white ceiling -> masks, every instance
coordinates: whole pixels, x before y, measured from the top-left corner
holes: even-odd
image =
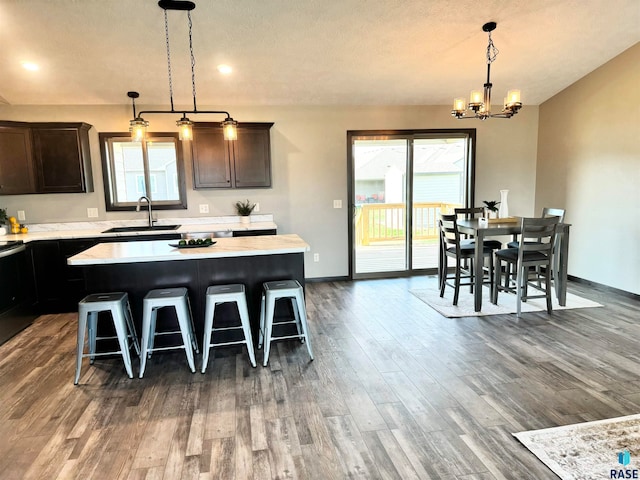
[[[486,21],[498,22],[492,38],[500,52],[491,69],[495,103],[500,103],[509,88],[521,88],[524,104],[538,105],[640,40],[640,0],[349,0],[196,0],[197,7],[192,13],[198,107],[224,105],[450,105],[454,96],[468,96],[470,89],[481,88],[485,80],[487,35],[481,28]],[[140,91],[139,105],[167,104],[169,100],[163,11],[154,0],[0,0],[0,101],[14,105],[95,105],[128,103],[127,90]],[[192,104],[186,13],[169,11],[175,105]],[[234,67],[233,75],[224,78],[215,69],[222,62]],[[25,71],[19,62],[27,60],[41,64],[38,72]]]

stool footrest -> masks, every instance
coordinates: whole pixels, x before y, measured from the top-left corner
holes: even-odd
[[[147,347],[147,353],[149,354],[152,352],[162,351],[173,350],[180,350],[185,349],[185,345],[177,345],[175,346],[159,347],[155,347],[151,349]]]
[[[237,330],[241,330],[244,328],[241,326],[237,326],[233,327],[220,327],[212,328],[211,330],[212,332],[221,331]]]
[[[123,354],[121,350],[117,350],[119,351],[114,351],[98,353],[92,353],[94,354],[88,353],[84,353],[80,356],[83,358],[92,357],[90,358],[101,356],[110,356],[119,354]]]
[[[274,326],[290,324],[296,324],[298,323],[294,320],[290,320],[288,321],[273,322],[272,325]]]
[[[179,330],[176,331],[166,331],[156,332],[155,331],[154,336],[158,337],[159,336],[174,335],[183,333]]]
[[[220,343],[210,343],[209,346],[212,347],[226,346],[235,345],[247,344],[247,340],[238,340],[240,341],[235,341]]]
[[[299,334],[297,335],[281,336],[275,337],[271,337],[271,340],[274,341],[285,339],[291,339],[298,338],[302,339],[306,338],[306,335],[304,334]]]

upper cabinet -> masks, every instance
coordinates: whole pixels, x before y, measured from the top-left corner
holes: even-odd
[[[93,191],[88,132],[92,126],[85,123],[32,123],[0,122],[0,194],[49,193],[77,193]]]
[[[10,126],[0,124],[0,195],[21,194],[34,193],[36,188],[33,162],[31,129],[27,126],[19,126],[21,124],[15,123]]]
[[[196,122],[193,129],[192,154],[194,169],[194,188],[198,189],[207,188],[250,188],[271,187],[270,129],[274,123],[240,123],[237,128],[238,136],[236,141],[225,141],[223,137],[222,128],[219,123],[205,122]]]
[[[32,130],[33,135],[34,157],[36,165],[37,181],[39,193],[76,193],[93,191],[88,133],[91,126],[85,123],[50,123],[34,126]]]

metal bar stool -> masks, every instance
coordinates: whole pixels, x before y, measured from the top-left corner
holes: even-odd
[[[133,322],[127,292],[114,292],[112,293],[91,294],[82,299],[78,305],[78,320],[77,343],[76,368],[74,384],[78,384],[81,372],[82,361],[83,357],[90,357],[90,364],[94,363],[95,357],[120,353],[123,359],[128,376],[133,379],[130,351],[129,338],[132,338],[137,354],[141,353]],[[97,337],[97,327],[98,313],[110,311],[117,336],[103,337]],[[107,352],[96,353],[96,340],[118,339],[120,350]],[[89,353],[84,353],[87,330],[88,328],[88,347]]]
[[[177,287],[175,288],[156,289],[149,291],[143,300],[143,315],[141,359],[139,377],[142,378],[145,370],[147,358],[155,351],[181,349],[185,350],[189,366],[192,372],[195,373],[195,366],[193,350],[199,352],[194,333],[194,326],[186,287]],[[156,332],[157,311],[165,307],[173,307],[175,311],[179,326],[179,330],[171,331]],[[182,345],[155,347],[154,342],[156,336],[178,334],[182,334]]]
[[[261,302],[260,321],[260,326],[258,348],[264,347],[263,366],[267,366],[270,352],[270,345],[272,341],[285,339],[298,338],[306,344],[311,360],[313,360],[313,355],[308,332],[307,319],[303,288],[296,280],[283,280],[283,281],[264,282]],[[275,322],[274,320],[276,300],[290,298],[295,320],[290,320]],[[295,324],[297,333],[292,335],[287,335],[273,336],[273,327],[287,324]]]
[[[206,292],[205,321],[203,344],[203,358],[201,372],[205,373],[207,366],[211,347],[216,347],[243,344],[246,344],[250,361],[252,366],[256,367],[255,357],[244,285],[240,284],[209,286]],[[224,303],[235,303],[237,307],[241,322],[240,326],[215,327],[214,324],[216,306]],[[212,343],[211,341],[213,332],[232,331],[234,330],[242,330],[243,334],[243,339]]]

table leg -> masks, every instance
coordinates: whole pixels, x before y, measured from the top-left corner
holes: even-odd
[[[440,289],[443,278],[446,274],[447,273],[443,271],[443,246],[441,237],[440,232],[438,232],[439,240],[438,266],[438,288]]]
[[[475,256],[474,260],[475,264],[474,290],[474,310],[477,312],[481,311],[482,305],[482,291],[483,269],[484,234],[482,230],[478,230],[476,233],[475,242]]]
[[[569,235],[569,231],[568,227],[563,227],[558,233],[560,237],[558,252],[554,253],[558,255],[558,259],[553,261],[555,267],[557,264],[557,271],[554,271],[554,285],[559,305],[564,306],[566,305],[566,295],[568,271],[568,255]]]

